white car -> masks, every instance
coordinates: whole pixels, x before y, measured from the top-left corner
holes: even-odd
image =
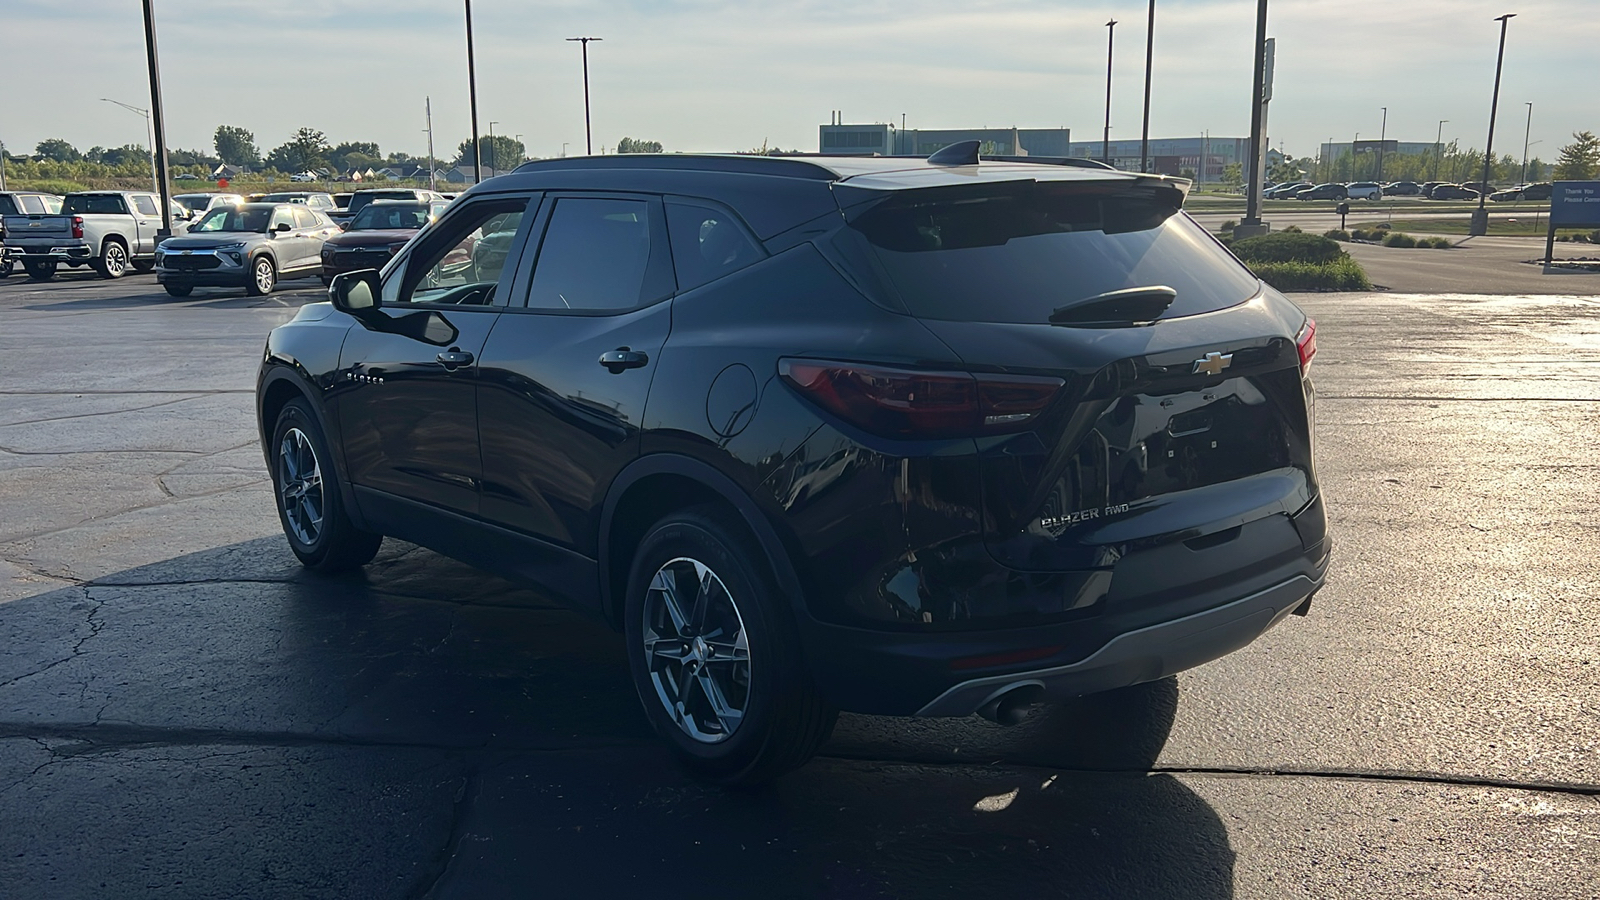
[[[1376,182],[1355,182],[1347,185],[1347,191],[1349,199],[1379,200],[1382,196],[1382,187]]]
[[[290,181],[304,183],[317,181],[317,176],[313,173],[306,172],[304,173],[294,174],[290,176]]]

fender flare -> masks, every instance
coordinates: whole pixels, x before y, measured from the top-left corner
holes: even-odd
[[[735,509],[761,547],[780,591],[785,595],[798,615],[805,615],[806,609],[803,588],[790,556],[776,530],[752,497],[731,478],[706,462],[679,453],[663,452],[640,457],[623,469],[612,482],[603,504],[598,537],[601,609],[609,622],[613,618],[614,598],[611,582],[611,553],[610,540],[616,507],[630,487],[647,477],[665,474],[688,478],[713,491]],[[612,621],[612,625],[620,627],[620,622]]]

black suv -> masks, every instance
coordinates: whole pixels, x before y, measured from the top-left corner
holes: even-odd
[[[270,335],[258,383],[258,421],[290,547],[313,570],[364,565],[388,534],[535,584],[624,631],[636,688],[651,724],[694,772],[721,783],[757,783],[803,763],[829,735],[837,711],[1018,720],[1032,704],[1155,680],[1241,648],[1291,612],[1305,613],[1326,572],[1330,544],[1312,458],[1314,324],[1181,212],[1188,182],[1048,161],[977,161],[975,144],[953,159],[629,155],[537,161],[468,190],[382,269],[339,275],[327,304],[310,305]]]

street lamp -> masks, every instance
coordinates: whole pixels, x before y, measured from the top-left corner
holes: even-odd
[[[1526,105],[1528,108],[1527,119],[1527,123],[1525,127],[1525,135],[1524,150],[1519,184],[1524,185],[1526,184],[1527,165],[1528,153],[1530,145],[1528,139],[1531,134],[1531,118],[1533,106],[1532,101],[1527,101]]]
[[[1267,0],[1258,0],[1252,86],[1250,152],[1247,187],[1247,208],[1245,218],[1235,230],[1236,239],[1266,233],[1269,227],[1259,218],[1263,179],[1260,170],[1264,124],[1263,96],[1265,91]]]
[[[481,151],[479,136],[475,80],[475,68],[471,6],[471,0],[464,0],[466,23],[466,36],[469,79],[469,94],[473,155],[473,184],[481,183]]]
[[[498,124],[497,120],[489,122],[489,134],[490,138],[489,153],[489,160],[490,178],[494,177],[495,173],[496,154],[494,130],[494,126]]]
[[[1436,149],[1435,160],[1433,171],[1432,180],[1437,181],[1439,176],[1439,167],[1442,154],[1442,125],[1450,120],[1439,120],[1436,135]]]
[[[1106,23],[1108,30],[1108,50],[1106,96],[1105,123],[1103,137],[1102,162],[1109,164],[1109,135],[1111,111],[1112,71],[1112,50],[1114,42],[1114,27],[1118,22],[1113,19]]]
[[[569,42],[581,42],[582,51],[586,139],[586,154],[592,155],[592,141],[590,107],[589,82],[587,59],[587,44],[592,41],[600,41],[604,38],[584,36],[565,39]]]
[[[1153,59],[1153,34],[1155,15],[1155,0],[1149,0],[1147,24],[1147,50],[1145,71],[1143,117],[1141,139],[1141,173],[1149,173],[1149,129],[1152,67]]]
[[[1377,174],[1376,181],[1381,185],[1383,179],[1384,143],[1386,136],[1386,129],[1387,107],[1382,107],[1383,114],[1381,131],[1380,132],[1380,144],[1378,149],[1377,166]]]
[[[1486,234],[1488,225],[1488,216],[1485,204],[1487,197],[1492,159],[1492,145],[1503,62],[1503,57],[1508,21],[1517,14],[1505,14],[1495,19],[1502,24],[1497,57],[1496,71],[1491,106],[1491,113],[1484,157],[1483,175],[1481,180],[1478,210],[1474,211],[1469,229],[1469,236],[1478,236]]]
[[[152,179],[152,191],[159,193],[159,184],[157,178],[155,159],[153,129],[150,110],[138,107],[108,98],[98,98],[103,102],[109,102],[140,115],[144,117],[147,127],[147,133]]]

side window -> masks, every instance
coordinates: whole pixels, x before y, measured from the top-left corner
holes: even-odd
[[[279,207],[274,210],[268,226],[268,231],[277,231],[280,224],[288,225],[291,229],[294,227],[292,207]]]
[[[668,201],[666,211],[679,289],[685,291],[714,280],[763,258],[763,251],[728,213],[711,207],[677,201]]]
[[[317,215],[308,208],[296,206],[293,211],[296,227],[302,229],[314,229],[319,227]]]
[[[139,214],[146,216],[155,216],[159,215],[158,208],[154,200],[150,197],[143,195],[135,195],[133,198],[134,205]]]
[[[479,201],[462,210],[435,229],[426,242],[411,253],[404,277],[392,302],[418,302],[484,305],[491,303],[509,255],[517,245],[529,200],[523,197]],[[384,303],[391,302],[385,290]]]
[[[660,245],[659,230],[652,228],[651,203],[643,200],[588,198],[567,198],[557,201],[549,220],[534,271],[527,303],[529,308],[585,310],[619,310],[636,308],[672,293],[670,274],[665,270],[666,248]]]

